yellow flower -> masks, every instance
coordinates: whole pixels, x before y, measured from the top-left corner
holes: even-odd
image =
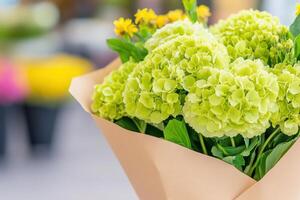
[[[296,14],[297,16],[300,15],[300,4],[297,4],[296,9]]]
[[[168,17],[165,15],[160,15],[158,16],[157,16],[156,21],[156,25],[159,29],[160,28],[167,24],[168,22]]]
[[[136,17],[135,22],[137,24],[149,24],[155,22],[156,18],[157,18],[157,16],[153,10],[151,9],[143,8],[145,9],[140,10],[139,8],[136,14],[135,15],[135,19]]]
[[[137,26],[133,24],[131,19],[129,19],[119,18],[119,19],[114,21],[115,28],[114,32],[115,30],[116,35],[120,36],[129,35],[131,37],[138,31]]]
[[[200,5],[199,7],[198,5],[197,11],[198,17],[202,19],[205,19],[209,17],[210,15],[211,17],[211,13],[209,7],[208,7],[205,5]]]
[[[178,10],[173,10],[168,12],[167,15],[167,16],[170,21],[170,22],[174,22],[185,18],[185,16],[182,10],[176,9]]]

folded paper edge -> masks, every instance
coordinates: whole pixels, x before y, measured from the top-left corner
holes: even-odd
[[[95,83],[101,83],[106,75],[107,75],[113,70],[117,68],[121,63],[120,59],[117,58],[105,67],[97,70],[95,71],[82,76],[76,77],[72,79],[69,89],[70,94],[73,96],[86,112],[91,113],[90,107],[92,100],[92,95],[94,88]],[[88,88],[87,85],[91,85]],[[91,80],[89,79],[91,76]]]
[[[299,155],[300,149],[300,140],[298,139],[293,145],[285,154],[267,174],[258,182],[249,188],[239,196],[236,200],[252,200],[254,196],[256,200],[283,200],[281,199],[289,200],[293,200],[300,199],[300,192],[299,188],[300,180],[300,159]]]

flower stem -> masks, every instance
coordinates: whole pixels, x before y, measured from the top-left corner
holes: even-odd
[[[278,126],[271,134],[264,143],[262,147],[259,151],[257,158],[254,164],[250,170],[249,173],[250,177],[258,164],[263,153],[268,144],[280,130],[280,129]]]
[[[250,170],[252,167],[252,166],[255,159],[256,151],[255,149],[251,155],[250,161],[248,166],[245,168],[244,173],[248,175],[249,176],[251,176],[250,171]]]
[[[235,141],[233,137],[230,137],[231,143],[233,147],[236,147]]]
[[[203,136],[200,134],[198,134],[199,136],[200,143],[204,154],[208,155],[208,154],[204,140]]]

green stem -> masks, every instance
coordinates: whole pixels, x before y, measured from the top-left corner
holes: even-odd
[[[278,126],[271,134],[264,143],[262,147],[259,151],[257,158],[254,164],[250,170],[249,173],[250,177],[258,164],[260,160],[260,158],[268,144],[280,130],[280,129]]]
[[[198,134],[199,136],[200,143],[204,154],[208,155],[208,154],[204,140],[203,136],[200,134]]]
[[[249,173],[255,159],[256,152],[255,154],[256,150],[256,148],[251,155],[250,161],[248,166],[245,168],[244,173],[248,175],[249,176],[251,176],[251,174]]]
[[[233,147],[236,147],[234,138],[230,137],[231,143]]]

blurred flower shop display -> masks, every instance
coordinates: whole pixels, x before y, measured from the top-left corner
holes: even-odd
[[[41,144],[51,146],[57,117],[65,102],[69,100],[68,89],[69,85],[72,78],[85,73],[91,70],[92,66],[90,62],[80,58],[68,55],[61,54],[47,58],[33,59],[24,59],[18,60],[19,65],[23,66],[25,70],[29,91],[25,103],[23,103],[22,107],[26,120],[30,144],[34,147]]]
[[[0,9],[0,44],[5,43],[7,47],[11,46],[12,42],[15,42],[29,38],[36,37],[46,33],[50,30],[57,24],[59,17],[58,11],[54,5],[48,2],[42,2],[37,4],[23,5],[15,6],[3,9]]]
[[[56,121],[60,110],[69,98],[68,89],[72,78],[85,73],[91,70],[92,64],[88,61],[84,59],[69,55],[63,55],[63,54],[46,58],[34,59],[16,59],[14,63],[6,60],[0,60],[0,155],[4,155],[5,151],[5,142],[6,138],[5,123],[6,116],[9,106],[15,105],[19,108],[20,107],[24,114],[30,143],[33,148],[38,145],[43,145],[49,147],[51,147]]]
[[[6,137],[5,132],[5,113],[8,105],[15,103],[20,102],[24,100],[28,90],[25,78],[25,74],[23,70],[22,71],[20,67],[18,67],[12,62],[4,59],[0,59],[0,155],[4,154],[5,148],[5,141]]]
[[[39,55],[27,56],[22,53],[21,55],[15,54],[15,50],[19,48],[19,44],[26,41],[43,37],[53,30],[59,21],[59,12],[56,6],[50,2],[43,2],[31,3],[8,7],[0,10],[0,154],[4,156],[5,150],[7,116],[10,111],[21,111],[25,120],[29,142],[33,151],[36,146],[42,145],[47,147],[51,147],[57,119],[60,111],[69,98],[68,89],[70,82],[73,77],[86,73],[92,68],[92,64],[85,59],[70,55],[64,54],[49,53]]]

